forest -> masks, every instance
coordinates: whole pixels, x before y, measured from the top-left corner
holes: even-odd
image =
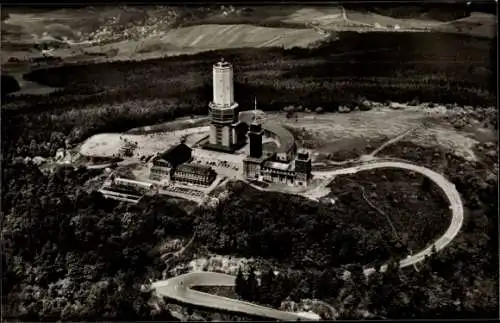
[[[271,280],[271,288],[263,284],[252,301],[275,306],[288,297],[294,300],[315,297],[333,305],[341,311],[341,318],[360,318],[359,309],[366,309],[378,316],[393,318],[463,318],[496,317],[498,301],[497,216],[498,201],[490,196],[496,196],[497,177],[488,178],[486,169],[474,163],[466,162],[447,152],[443,163],[442,155],[433,150],[404,143],[389,150],[387,154],[412,160],[431,167],[446,167],[445,173],[456,185],[465,201],[467,213],[463,230],[450,246],[419,266],[418,272],[411,268],[403,271],[391,270],[384,274],[376,274],[367,282],[360,278],[359,271],[366,261],[353,252],[351,265],[339,263],[328,249],[315,242],[310,230],[318,230],[318,220],[327,225],[348,213],[348,209],[341,209],[335,214],[319,210],[320,206],[270,194],[262,198],[246,219],[244,209],[247,195],[256,194],[243,185],[234,184],[233,190],[242,193],[232,199],[232,205],[224,204],[215,210],[199,209],[189,215],[167,200],[153,198],[138,206],[132,206],[105,200],[98,192],[88,193],[77,187],[97,174],[93,171],[63,167],[51,174],[44,175],[32,164],[2,164],[2,225],[4,239],[2,249],[4,318],[33,321],[86,320],[171,320],[167,310],[156,311],[147,304],[152,294],[139,288],[148,278],[157,279],[165,266],[151,250],[166,237],[190,237],[195,227],[200,237],[196,245],[204,245],[208,240],[210,250],[221,252],[220,242],[213,239],[219,227],[228,230],[224,215],[240,212],[229,219],[237,228],[246,221],[246,228],[259,224],[258,214],[264,215],[268,203],[270,216],[263,220],[276,234],[272,243],[276,246],[287,246],[291,238],[295,243],[288,260],[274,262],[277,270],[286,274],[277,280]],[[235,247],[245,248],[247,238],[249,247],[255,247],[254,232],[241,234],[234,242],[243,244],[226,247],[226,253],[234,253]],[[294,232],[277,230],[288,220],[300,223],[303,228],[293,238]],[[275,257],[290,251],[285,248],[266,249],[263,244],[261,257]],[[356,230],[342,230],[342,240],[360,238],[359,226]],[[287,217],[277,217],[284,202],[288,200]],[[342,272],[348,268],[354,276],[352,280],[342,280]],[[320,267],[306,257],[333,264]],[[317,211],[315,219],[301,215]],[[368,244],[372,238],[362,236]],[[342,257],[348,262],[349,252]],[[214,218],[215,224],[205,222]],[[403,154],[401,147],[408,147]],[[270,224],[278,220],[278,226]]]
[[[330,242],[322,236],[323,232],[301,233],[313,229],[316,221],[326,212],[318,210],[313,220],[310,216],[299,231],[300,239],[293,238],[294,230],[284,231],[283,235],[275,237],[276,225],[266,233],[274,238],[273,246],[280,246],[279,241],[292,240],[291,249],[271,248],[272,253],[279,256],[284,252],[292,252],[293,265],[280,259],[271,263],[273,269],[282,273],[276,277],[267,270],[263,270],[262,284],[259,288],[242,281],[236,291],[241,298],[269,305],[276,306],[287,297],[296,300],[307,298],[317,298],[328,302],[340,312],[340,319],[361,319],[363,310],[367,310],[380,318],[414,318],[418,319],[439,318],[498,318],[498,198],[498,179],[484,163],[466,161],[450,152],[434,148],[424,148],[408,142],[401,142],[387,148],[383,155],[406,159],[442,172],[455,184],[463,199],[466,213],[464,225],[461,232],[447,248],[413,268],[398,270],[392,266],[386,273],[373,274],[366,282],[360,274],[361,266],[367,262],[360,261],[334,266],[314,266],[329,258],[320,259],[322,254],[328,255],[328,250],[317,250],[321,246],[313,240],[317,237],[323,246]],[[245,212],[244,198],[242,193],[234,203],[239,215],[231,217],[231,225],[239,226],[237,220],[246,216],[242,221],[252,221],[253,225],[260,225],[258,216],[273,207],[272,216],[264,218],[265,226],[271,226],[273,221],[280,224],[289,219],[300,219],[302,210],[314,207],[304,202],[298,207],[294,198],[287,198],[285,214],[279,208],[285,203],[268,194],[260,199],[253,195],[254,209]],[[241,244],[252,254],[251,248],[266,249],[267,245],[263,240],[260,245],[249,238],[253,236],[263,239],[256,231],[248,230],[249,234],[239,235],[231,245],[228,235],[215,235],[222,237],[218,240],[205,235],[206,241],[212,241],[211,249],[219,251],[225,241],[227,250],[235,250]],[[403,223],[409,226],[436,226],[438,218],[424,216],[420,206],[412,223]],[[231,208],[224,204],[220,213],[204,215],[217,223],[210,230],[224,229],[225,214],[231,214]],[[337,181],[337,194],[344,191],[347,196],[352,186],[344,180]],[[347,213],[351,218],[355,212],[344,208],[340,212],[330,213],[336,222]],[[352,238],[354,232],[340,226],[342,239]],[[235,190],[241,190],[249,194],[259,194],[241,185],[235,185]],[[366,178],[357,178],[356,182],[367,187],[370,175]],[[344,269],[351,271],[352,280],[342,279]],[[434,195],[438,193],[422,182],[422,188]],[[361,241],[373,242],[373,238],[364,232]],[[311,257],[317,256],[312,263],[305,261],[310,249],[315,251],[310,253]],[[390,197],[377,199],[380,204],[391,202]],[[341,255],[338,249],[342,244],[337,242],[335,257]],[[389,261],[400,258],[385,254]],[[389,190],[375,192],[379,194],[391,194]],[[362,209],[362,203],[356,201],[357,209]],[[381,235],[387,234],[386,229],[380,228]],[[368,248],[365,252],[378,252]],[[425,232],[430,239],[433,233]],[[353,239],[351,245],[360,243]],[[334,235],[340,234],[335,231],[329,230]],[[299,270],[290,270],[290,265]],[[245,286],[254,292],[245,291]],[[254,277],[249,274],[247,281]],[[392,177],[386,176],[389,183]],[[396,178],[402,174],[393,174]]]
[[[83,191],[79,186],[97,174],[82,168],[62,167],[50,175],[42,174],[34,164],[16,164],[6,166],[2,165],[2,267],[2,318],[6,320],[47,321],[175,320],[167,311],[157,311],[148,303],[152,297],[150,290],[141,290],[141,285],[146,283],[148,278],[157,278],[164,264],[150,251],[167,236],[186,235],[191,234],[192,218],[176,205],[162,199],[150,201],[145,205],[131,206],[104,199],[100,193]]]
[[[211,94],[210,65],[222,56],[235,63],[235,96],[242,107],[249,108],[254,95],[258,97],[259,107],[265,110],[278,110],[290,104],[336,111],[339,105],[357,102],[360,95],[375,101],[427,101],[481,106],[496,103],[491,62],[484,59],[491,47],[489,41],[450,35],[375,35],[341,34],[339,40],[313,49],[238,49],[147,61],[64,66],[37,70],[25,75],[25,79],[64,89],[45,96],[5,97],[2,101],[2,257],[2,300],[4,317],[9,320],[42,321],[173,320],[168,311],[156,311],[150,306],[151,292],[140,288],[150,278],[157,278],[165,266],[150,251],[167,237],[191,237],[195,228],[212,251],[274,258],[297,269],[297,274],[290,276],[290,290],[277,289],[277,299],[263,301],[275,303],[285,297],[315,297],[347,306],[344,317],[357,317],[356,306],[369,306],[371,311],[385,317],[460,318],[496,317],[498,313],[498,201],[497,180],[483,164],[464,161],[452,154],[404,143],[388,147],[383,154],[407,159],[441,170],[458,188],[467,205],[466,224],[456,241],[419,269],[374,276],[369,289],[361,280],[340,284],[338,267],[349,263],[359,265],[402,254],[405,245],[393,239],[377,250],[376,237],[346,221],[355,212],[340,202],[336,210],[295,197],[260,193],[238,183],[232,188],[235,198],[213,210],[200,208],[189,215],[174,202],[155,198],[135,207],[106,200],[100,194],[79,189],[83,183],[98,174],[87,170],[64,167],[45,175],[34,165],[13,162],[19,156],[53,156],[58,148],[72,147],[93,134],[125,130],[189,115],[206,113]],[[441,216],[428,223],[406,223],[417,228],[433,224],[433,229],[423,234],[417,232],[415,240],[430,238],[440,230]],[[346,184],[342,193],[349,203],[359,203],[369,215],[375,212],[356,199],[360,189]],[[342,241],[362,242],[368,250],[342,248]],[[383,235],[391,236],[385,221]],[[429,201],[440,196],[423,196]]]
[[[426,183],[421,176],[413,178],[402,172],[386,170],[377,170],[351,176],[342,176],[331,183],[332,197],[337,200],[333,206],[326,200],[322,205],[298,196],[287,196],[277,193],[262,192],[238,182],[232,187],[231,196],[214,210],[208,210],[197,220],[197,231],[201,240],[212,250],[218,253],[231,254],[248,257],[261,257],[275,260],[292,268],[305,270],[339,266],[352,263],[361,264],[379,264],[391,258],[405,258],[410,249],[415,251],[425,248],[429,242],[445,232],[450,222],[449,210],[441,192],[431,183]],[[389,221],[375,210],[364,199],[359,186],[364,186],[363,191],[391,217]],[[395,226],[400,235],[394,233],[391,225]]]

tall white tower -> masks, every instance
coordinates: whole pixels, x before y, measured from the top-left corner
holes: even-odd
[[[233,69],[231,64],[222,59],[213,66],[213,103],[218,106],[223,107],[223,106],[227,107],[231,106],[234,102],[233,74]]]
[[[209,143],[222,148],[230,148],[234,141],[234,133],[232,127],[233,124],[237,122],[237,117],[235,111],[238,105],[234,100],[233,73],[233,68],[231,64],[221,59],[219,62],[213,65],[213,100],[209,105],[209,112],[211,120]]]

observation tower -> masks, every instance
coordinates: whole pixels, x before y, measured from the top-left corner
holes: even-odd
[[[238,123],[236,109],[238,105],[234,100],[233,73],[233,69],[232,64],[221,59],[220,61],[213,65],[213,101],[209,103],[209,115],[211,120],[209,141],[209,145],[215,148],[219,148],[225,150],[231,150],[233,146],[237,145],[240,140],[236,130]]]

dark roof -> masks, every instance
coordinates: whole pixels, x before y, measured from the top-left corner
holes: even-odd
[[[308,160],[309,158],[309,153],[306,151],[299,151],[297,155],[297,159]]]
[[[187,161],[191,158],[192,149],[188,146],[183,143],[179,144],[172,147],[171,147],[166,151],[162,153],[158,156],[158,159],[162,159],[169,162],[174,166],[176,166],[183,163]]]

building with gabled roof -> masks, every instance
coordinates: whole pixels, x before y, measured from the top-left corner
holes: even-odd
[[[171,177],[172,172],[176,167],[192,160],[192,149],[188,146],[183,143],[171,147],[163,153],[161,153],[153,159],[153,164],[150,171],[150,179],[157,181],[169,181]]]
[[[153,164],[156,165],[173,168],[186,162],[190,161],[192,157],[192,149],[184,143],[182,143],[171,147],[167,150],[165,152],[161,153],[153,160]]]

